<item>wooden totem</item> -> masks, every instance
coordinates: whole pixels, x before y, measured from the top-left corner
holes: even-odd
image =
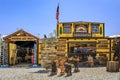
[[[60,64],[60,70],[61,70],[60,74],[63,75],[65,74],[65,66],[64,68],[65,60],[64,59],[60,59],[59,66]]]
[[[75,68],[74,71],[75,72],[80,72],[79,67],[79,60],[80,62],[79,57],[75,56],[73,59],[73,63]]]
[[[72,67],[73,65],[70,59],[67,59],[65,63],[65,71],[67,75],[67,76],[71,76],[72,74]]]
[[[51,75],[56,75],[58,72],[58,63],[57,56],[55,56],[53,60],[51,62]]]

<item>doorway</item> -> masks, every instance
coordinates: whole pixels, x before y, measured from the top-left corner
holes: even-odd
[[[18,65],[23,64],[27,64],[31,65],[32,64],[31,60],[31,56],[34,55],[34,46],[35,42],[33,41],[17,41],[15,42],[16,46],[16,64],[20,64]]]
[[[92,55],[94,59],[96,55],[95,50],[96,52],[96,42],[75,42],[73,43],[69,43],[69,48],[68,52],[69,50],[68,57],[74,57],[76,55],[80,58],[81,62],[83,62],[87,61],[87,57],[88,55]]]

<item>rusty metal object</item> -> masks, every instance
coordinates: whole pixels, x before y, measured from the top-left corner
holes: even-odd
[[[56,75],[58,72],[58,63],[57,56],[54,56],[53,60],[51,60],[51,75]]]
[[[71,76],[72,74],[72,66],[73,66],[72,62],[72,58],[68,58],[65,63],[65,71],[67,75],[67,76]]]
[[[78,58],[77,56],[73,58],[73,62],[75,69],[74,67],[74,72],[80,72],[79,67],[79,60],[80,62],[79,56]]]

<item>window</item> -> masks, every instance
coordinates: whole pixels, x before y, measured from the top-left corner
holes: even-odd
[[[71,24],[63,24],[64,28],[63,27],[63,32],[67,34],[70,33],[71,33]]]
[[[100,25],[94,24],[92,26],[92,32],[94,33],[98,33],[98,29],[99,27],[98,26]]]

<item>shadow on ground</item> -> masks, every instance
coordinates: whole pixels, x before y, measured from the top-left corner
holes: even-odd
[[[32,73],[43,73],[41,74],[45,73],[45,74],[50,72],[50,70],[41,70],[34,72],[29,72]]]

